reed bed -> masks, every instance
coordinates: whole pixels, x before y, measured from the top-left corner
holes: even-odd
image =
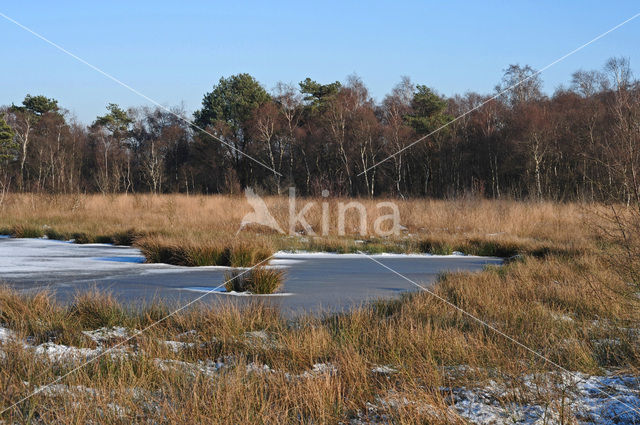
[[[403,227],[401,234],[384,238],[359,235],[359,221],[347,216],[345,236],[284,235],[251,228],[235,233],[249,208],[241,198],[225,196],[136,195],[105,197],[97,195],[55,196],[10,194],[0,209],[0,228],[20,236],[83,234],[90,240],[102,237],[139,246],[151,261],[200,265],[212,263],[241,267],[255,263],[281,248],[351,252],[356,250],[447,253],[456,252],[514,257],[502,267],[487,267],[483,272],[443,274],[432,288],[437,297],[423,291],[366,305],[347,313],[286,319],[278,310],[257,301],[244,305],[203,303],[167,317],[175,306],[159,303],[143,306],[122,305],[105,293],[81,293],[70,304],[59,304],[51,293],[22,293],[0,287],[0,388],[0,418],[8,423],[271,423],[370,423],[433,424],[468,423],[455,407],[454,389],[497,387],[503,389],[489,396],[506,409],[514,405],[531,403],[544,408],[546,423],[574,423],[584,414],[567,399],[573,384],[553,365],[486,326],[498,329],[551,361],[575,373],[637,375],[640,362],[640,308],[637,287],[614,268],[610,260],[621,249],[600,231],[610,225],[593,205],[476,200],[441,201],[421,200],[397,201]],[[276,220],[285,224],[289,208],[285,199],[269,197],[265,200]],[[375,218],[376,200],[362,200],[371,227]],[[86,353],[101,355],[113,346],[114,350],[76,370]],[[307,219],[312,226],[320,226],[320,211],[312,210]],[[61,347],[72,348],[71,354],[55,355]],[[316,199],[309,202],[347,202],[339,199]],[[14,406],[10,406],[38,390],[42,390]]]
[[[377,236],[373,230],[377,218],[389,212],[377,206],[385,200],[357,199],[366,211],[365,234],[361,234],[361,217],[352,210],[344,214],[344,234],[340,234],[337,213],[340,204],[345,205],[355,200],[335,198],[297,199],[298,209],[309,203],[313,203],[305,218],[316,234],[311,234],[298,226],[295,233],[288,234],[289,200],[281,197],[264,197],[269,210],[286,234],[258,226],[241,227],[242,220],[252,209],[243,197],[224,196],[150,195],[66,195],[10,194],[0,208],[0,232],[18,237],[48,237],[54,239],[73,239],[78,243],[102,242],[138,246],[151,262],[165,262],[182,265],[220,265],[243,266],[255,264],[278,250],[297,250],[347,252],[427,252],[435,254],[449,254],[455,251],[478,255],[511,256],[526,253],[542,256],[551,253],[578,253],[592,245],[592,233],[584,231],[585,221],[594,216],[591,206],[537,202],[493,201],[477,199],[450,201],[426,200],[391,200],[399,207],[401,231],[392,236]],[[322,202],[327,204],[329,232],[323,235],[321,231],[323,224]]]

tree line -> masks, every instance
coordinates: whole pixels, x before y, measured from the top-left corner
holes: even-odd
[[[115,193],[130,192],[240,193],[245,186],[260,187],[265,193],[280,193],[292,185],[303,195],[318,195],[324,190],[343,196],[455,197],[469,194],[494,198],[540,198],[558,200],[601,200],[606,196],[625,201],[637,196],[640,189],[640,84],[632,75],[628,58],[611,58],[601,70],[575,71],[568,87],[560,87],[550,96],[543,94],[541,77],[530,66],[510,65],[492,94],[467,93],[446,98],[429,87],[404,78],[377,104],[360,78],[351,75],[345,82],[320,83],[308,78],[296,85],[279,83],[269,92],[249,73],[222,78],[203,98],[202,107],[191,116],[182,108],[144,107],[125,109],[113,103],[88,126],[77,122],[54,98],[27,95],[21,104],[0,107],[0,190],[60,193],[89,192]]]

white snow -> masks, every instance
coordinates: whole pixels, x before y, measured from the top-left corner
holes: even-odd
[[[84,274],[89,271],[104,270],[115,270],[132,267],[135,263],[116,261],[141,257],[141,252],[134,248],[116,247],[104,244],[79,245],[43,239],[17,239],[12,238],[0,240],[0,269],[3,277],[21,277],[27,275],[36,274],[40,275],[53,272],[63,272],[74,271],[80,274]],[[110,258],[109,262],[99,258]]]
[[[187,373],[192,376],[196,376],[200,374],[211,376],[218,372],[221,368],[225,367],[225,363],[220,360],[215,361],[211,360],[200,360],[194,363],[171,359],[162,359],[156,358],[154,362],[160,370],[167,371],[177,371]]]
[[[0,328],[0,342],[4,343],[8,341],[15,340],[16,338],[15,332],[7,328],[1,327]]]
[[[275,257],[269,261],[269,265],[278,265],[287,266],[292,264],[296,264],[302,262],[302,260],[299,260],[287,258],[279,258]]]
[[[292,374],[288,372],[284,372],[270,368],[268,365],[252,362],[247,365],[246,369],[248,373],[281,373],[287,380],[298,379],[308,379],[320,376],[334,376],[338,371],[336,366],[330,363],[317,363],[312,366],[312,369],[304,371],[299,374]]]
[[[257,363],[252,362],[248,364],[247,363],[246,369],[247,373],[267,373],[272,372],[272,369],[267,365],[261,365]]]
[[[123,339],[129,337],[130,333],[129,329],[122,327],[112,327],[110,328],[104,327],[98,329],[90,331],[83,331],[82,333],[84,334],[100,345],[101,344],[112,339]],[[131,333],[132,334],[136,332],[134,329]]]
[[[552,311],[551,315],[554,320],[565,322],[573,322],[574,320],[573,318],[566,314],[560,314],[553,312]]]
[[[450,404],[449,412],[442,412],[443,415],[455,414],[475,424],[483,425],[509,423],[531,425],[540,425],[561,422],[560,409],[565,409],[566,417],[574,417],[579,424],[591,424],[630,425],[640,423],[640,377],[629,375],[615,375],[593,376],[580,373],[547,372],[543,374],[525,375],[519,378],[515,385],[490,380],[474,387],[441,387],[441,391]],[[52,361],[85,361],[103,353],[102,343],[112,338],[124,338],[136,331],[119,326],[86,331],[84,333],[98,343],[99,347],[95,349],[74,347],[49,342],[34,346],[23,342],[25,348]],[[155,358],[154,362],[160,370],[199,375],[213,376],[236,362],[232,356],[215,360],[209,359],[190,362],[172,359]],[[331,363],[316,363],[308,370],[295,374],[273,369],[266,364],[250,363],[245,367],[248,373],[282,374],[288,380],[317,378],[336,375],[339,369]],[[381,397],[367,409],[368,413],[379,414],[378,410],[410,404],[424,412],[435,411],[433,407],[389,393],[387,397]],[[264,330],[245,332],[242,336],[251,343],[272,347],[274,343],[272,335]],[[56,385],[42,388],[42,392],[50,396],[61,392],[92,393],[93,389],[89,388]],[[193,346],[194,343],[170,340],[161,342],[174,351]],[[396,373],[397,369],[390,365],[374,365],[370,372],[385,375]],[[451,377],[467,374],[471,370],[466,366],[445,368]],[[0,326],[0,341],[16,339],[14,331]],[[134,354],[124,348],[109,351],[110,355],[119,357]],[[194,331],[188,331],[179,337],[193,337]],[[558,394],[563,394],[564,399],[559,401]]]
[[[179,341],[167,340],[165,341],[161,341],[162,344],[168,347],[171,351],[176,352],[176,353],[189,348],[195,347],[195,343],[191,342],[185,342]]]
[[[91,277],[94,281],[96,274],[102,273],[106,275],[117,272],[131,274],[145,274],[179,272],[187,270],[228,270],[230,267],[220,266],[188,267],[157,263],[144,263],[145,259],[140,250],[132,247],[118,246],[107,244],[77,244],[39,238],[35,239],[7,238],[0,238],[0,278],[36,278],[61,276],[72,277],[75,282],[85,277]]]
[[[320,375],[336,375],[338,370],[337,367],[330,363],[315,363],[310,371],[306,371],[299,375],[296,375],[296,377],[308,378],[313,377]]]
[[[60,345],[50,342],[49,342],[38,345],[34,350],[37,355],[46,355],[51,361],[76,360],[86,360],[99,354],[102,351],[98,349],[80,348],[64,345]]]
[[[243,297],[247,296],[260,297],[279,297],[295,295],[293,293],[281,292],[269,294],[255,294],[251,292],[247,291],[245,292],[227,291],[222,287],[219,288],[215,287],[184,287],[180,288],[174,288],[178,290],[183,290],[195,292],[209,293],[213,293],[221,295],[238,296]]]
[[[277,251],[272,258],[280,260],[295,260],[330,259],[346,259],[363,258],[365,254],[355,253],[314,252],[304,251]],[[487,258],[489,257],[473,256],[469,256],[460,252],[455,252],[450,255],[437,255],[425,253],[386,253],[366,254],[367,257],[387,259],[398,258],[398,259],[409,258],[449,258],[462,256],[472,258]]]
[[[372,373],[385,374],[390,374],[398,372],[397,369],[387,365],[384,365],[380,366],[375,366],[375,367],[371,369]]]
[[[544,401],[536,402],[534,395],[549,394],[552,389],[558,394],[562,392],[565,396],[565,412],[570,412],[581,424],[640,424],[640,378],[627,375],[592,376],[578,373],[570,374],[549,373],[542,376],[525,376],[522,383],[531,393],[532,402],[505,402],[505,399],[522,399],[521,395],[493,381],[488,382],[485,387],[473,388],[444,388],[443,391],[453,393],[453,404],[451,408],[459,415],[475,424],[517,423],[534,425],[560,422],[559,405],[548,405]],[[515,394],[520,397],[508,397]]]

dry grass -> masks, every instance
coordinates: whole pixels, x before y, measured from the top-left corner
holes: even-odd
[[[277,291],[283,284],[285,274],[283,270],[279,270],[268,268],[264,266],[258,266],[246,271],[233,270],[225,275],[225,287],[227,291],[244,292],[250,292],[254,294],[271,294]]]
[[[150,195],[82,195],[54,196],[30,194],[10,194],[0,209],[0,231],[18,237],[38,237],[44,235],[57,239],[74,239],[78,242],[112,242],[118,244],[135,244],[141,248],[150,261],[189,265],[221,265],[246,266],[260,261],[279,249],[296,249],[347,252],[362,250],[370,252],[428,252],[444,255],[458,250],[470,254],[510,256],[521,252],[540,256],[552,253],[577,253],[590,245],[590,234],[584,231],[584,221],[588,213],[583,206],[575,204],[531,203],[507,201],[470,200],[448,201],[420,200],[394,200],[400,211],[401,234],[388,237],[376,237],[373,232],[375,220],[390,211],[377,208],[378,200],[358,199],[367,210],[367,236],[359,235],[360,220],[353,210],[346,214],[344,236],[338,236],[338,203],[348,203],[348,199],[298,199],[298,211],[307,202],[315,203],[305,218],[318,234],[322,228],[322,202],[329,202],[329,234],[324,236],[305,235],[299,227],[297,236],[287,236],[254,228],[245,229],[236,234],[244,216],[252,210],[243,197],[222,196]],[[271,213],[286,231],[288,225],[288,198],[266,197],[266,202]]]
[[[354,419],[406,424],[464,423],[449,406],[452,400],[446,388],[483,386],[491,380],[511,389],[497,396],[501,404],[534,401],[571,423],[578,413],[566,405],[564,385],[533,389],[522,382],[523,375],[545,376],[554,367],[425,292],[364,306],[347,314],[286,320],[277,310],[257,303],[241,308],[232,303],[214,307],[202,305],[171,317],[123,345],[128,354],[108,355],[66,377],[54,390],[43,391],[1,415],[8,423],[348,423]],[[494,202],[475,200],[448,201],[398,201],[402,223],[408,229],[397,237],[372,239],[356,235],[357,222],[347,221],[348,237],[287,237],[250,230],[233,236],[248,208],[239,198],[223,197],[82,196],[49,198],[35,195],[12,195],[3,206],[0,225],[10,229],[53,229],[61,234],[110,235],[125,232],[149,255],[160,255],[155,261],[182,261],[189,266],[208,263],[249,264],[276,249],[321,249],[345,252],[360,249],[448,253],[454,250],[491,255],[523,254],[518,260],[477,273],[444,274],[433,288],[439,296],[485,321],[569,370],[590,373],[621,371],[636,374],[640,358],[640,307],[631,287],[600,253],[600,248],[617,249],[584,221],[592,217],[584,206],[573,204]],[[60,305],[48,294],[21,295],[5,288],[0,291],[0,324],[14,330],[20,342],[5,341],[0,348],[0,406],[7,406],[74,368],[78,360],[46,358],[36,353],[33,346],[49,342],[91,349],[110,347],[123,340],[117,337],[96,343],[83,332],[106,326],[142,329],[165,315],[172,307],[159,304],[133,307],[120,305],[106,294],[80,294],[71,305]],[[282,199],[267,198],[272,212],[283,223],[288,204]],[[372,225],[376,202],[364,200]],[[382,375],[371,369],[385,364],[395,371]],[[320,215],[308,214],[309,224],[319,224]],[[216,372],[215,360],[226,364]]]
[[[548,371],[550,365],[423,292],[392,301],[382,302],[343,315],[301,318],[293,323],[282,317],[278,311],[257,303],[241,308],[228,304],[214,309],[203,305],[173,316],[123,345],[128,354],[108,355],[70,375],[52,390],[43,391],[2,416],[10,422],[117,423],[328,423],[347,422],[366,411],[367,403],[392,398],[403,401],[380,409],[388,421],[399,423],[462,423],[448,407],[448,397],[441,387],[480,385],[490,379],[518,389],[503,402],[544,399],[552,411],[562,397],[560,389],[540,395],[517,383],[520,376]],[[639,326],[639,306],[615,290],[625,285],[614,273],[605,270],[594,256],[581,256],[571,260],[559,258],[529,258],[477,274],[444,275],[434,289],[440,296],[485,320],[571,370],[596,373],[615,368],[634,370],[639,361],[638,334],[621,330]],[[48,341],[95,349],[96,344],[82,332],[106,326],[119,326],[141,330],[169,312],[170,306],[156,305],[133,308],[116,304],[108,295],[93,293],[79,295],[71,305],[58,305],[48,294],[19,295],[6,288],[0,291],[1,322],[32,346]],[[4,342],[0,362],[3,407],[72,369],[79,361],[70,359],[49,360],[16,342]],[[396,371],[385,376],[371,371],[377,365],[389,365]],[[123,340],[118,337],[100,342],[106,348]],[[226,365],[216,372],[212,362],[219,358]],[[179,341],[177,350],[161,341]],[[569,418],[577,412],[563,412]]]

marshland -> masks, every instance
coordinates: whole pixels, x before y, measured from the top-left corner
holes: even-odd
[[[418,424],[631,425],[640,423],[640,84],[636,73],[639,15],[635,2],[541,2],[377,2],[358,3],[160,2],[8,3],[0,9],[0,32],[4,56],[0,89],[0,424]]]
[[[172,302],[121,303],[109,292],[85,291],[62,303],[55,298],[55,285],[48,291],[17,291],[8,284],[0,293],[0,318],[3,327],[1,360],[4,416],[10,422],[120,423],[139,422],[176,423],[281,423],[300,422],[363,423],[462,423],[479,418],[545,418],[552,422],[623,420],[633,424],[634,412],[626,405],[637,406],[638,308],[637,289],[623,272],[626,248],[613,236],[617,228],[604,205],[570,203],[497,201],[470,198],[454,201],[396,200],[404,230],[396,236],[377,239],[361,237],[358,223],[347,220],[348,235],[327,237],[298,234],[294,236],[246,228],[235,237],[227,230],[251,209],[242,197],[167,195],[59,195],[11,194],[2,206],[3,232],[18,237],[80,238],[75,243],[106,242],[138,246],[151,262],[150,246],[195,252],[232,252],[241,248],[247,265],[280,250],[314,250],[369,253],[384,252],[490,255],[511,259],[501,266],[487,266],[483,271],[445,273],[428,286],[429,292],[417,290],[407,281],[406,294],[362,305],[341,314],[307,314],[292,319],[259,298],[246,303],[199,303],[172,313],[183,306]],[[288,199],[268,196],[265,201],[278,220]],[[322,218],[311,210],[307,217],[312,226]],[[375,209],[376,200],[361,200],[368,210]],[[221,256],[207,256],[207,264]],[[35,392],[28,400],[8,407]]]

